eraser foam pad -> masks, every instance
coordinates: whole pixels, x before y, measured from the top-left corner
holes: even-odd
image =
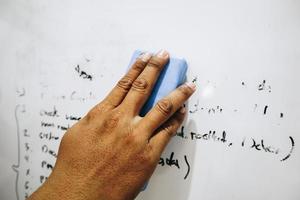
[[[185,82],[186,78],[187,64],[185,60],[183,59],[173,58],[171,57],[168,62],[163,69],[154,87],[150,96],[143,107],[140,113],[141,116],[145,116],[148,111],[161,99],[166,96],[172,91]],[[142,51],[136,50],[133,54],[129,66],[130,68],[132,65],[139,56],[139,55],[143,53]]]

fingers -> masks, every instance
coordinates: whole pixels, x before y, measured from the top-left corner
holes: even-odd
[[[137,59],[131,67],[127,73],[117,84],[104,100],[105,101],[113,108],[117,107],[123,100],[132,86],[132,84],[141,73],[143,71],[151,57],[151,53],[142,53]]]
[[[161,100],[147,113],[145,117],[141,120],[139,125],[145,130],[145,134],[149,134],[144,137],[150,138],[155,130],[158,128],[167,120],[172,116],[174,112],[180,108],[183,104],[194,92],[196,88],[195,84],[193,83],[185,83],[172,92],[166,97]]]
[[[153,56],[151,58],[143,71],[133,83],[131,88],[124,100],[124,105],[129,106],[129,110],[133,112],[134,115],[137,115],[140,111],[140,110],[149,96],[155,84],[158,77],[159,77],[160,73],[164,66],[168,61],[169,59],[169,54],[164,50],[162,50]]]
[[[155,131],[154,136],[150,139],[149,144],[154,148],[151,148],[155,156],[156,157],[162,153],[165,148],[172,137],[173,136],[177,133],[176,132],[184,120],[186,109],[183,107],[180,109],[169,119],[158,129]]]

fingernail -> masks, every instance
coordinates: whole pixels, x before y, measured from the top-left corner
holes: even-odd
[[[160,50],[157,54],[158,57],[163,58],[167,58],[169,55],[167,51],[165,50]]]
[[[138,57],[143,61],[145,62],[149,61],[149,60],[151,57],[152,56],[151,53],[147,52],[143,53]]]
[[[179,111],[181,114],[185,114],[186,110],[186,108],[185,107],[181,107]]]
[[[196,86],[195,83],[191,82],[187,82],[186,84],[185,82],[186,86],[187,86],[194,91],[196,90]]]

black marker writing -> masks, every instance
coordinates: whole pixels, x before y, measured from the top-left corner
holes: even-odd
[[[80,75],[78,76],[84,78],[82,79],[87,79],[91,81],[92,81],[93,78],[92,75],[86,73],[88,72],[86,72],[82,70],[81,70],[79,65],[78,64],[75,68],[75,71]]]

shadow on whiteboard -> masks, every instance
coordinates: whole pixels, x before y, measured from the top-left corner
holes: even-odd
[[[196,143],[185,140],[179,137],[173,137],[169,144],[162,155],[159,163],[145,190],[138,195],[137,200],[169,199],[176,200],[189,199],[190,190],[192,179],[193,165],[195,157]],[[186,130],[193,130],[197,131],[196,122],[191,119],[183,124]]]

